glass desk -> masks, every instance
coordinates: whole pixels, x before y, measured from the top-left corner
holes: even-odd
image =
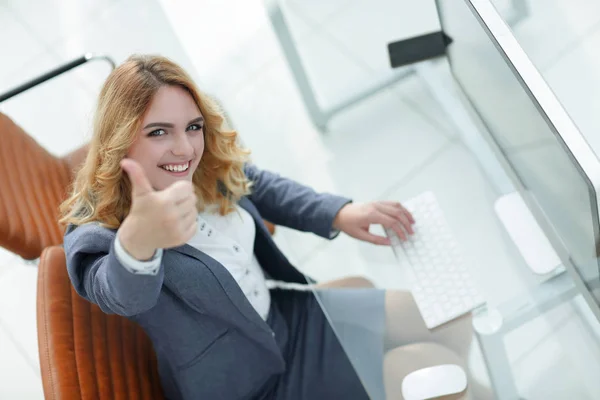
[[[488,398],[507,399],[596,399],[600,394],[600,381],[597,377],[600,372],[600,325],[578,293],[568,272],[561,266],[544,276],[534,274],[514,247],[507,235],[503,235],[502,226],[496,226],[487,232],[496,231],[493,237],[480,240],[497,240],[497,253],[489,253],[478,260],[477,252],[468,251],[478,246],[462,244],[471,261],[469,265],[488,304],[473,312],[472,333],[467,333],[473,340],[468,359],[469,373],[477,382],[495,394]],[[407,287],[406,271],[399,266],[390,264],[386,266],[378,265],[371,269],[366,265],[365,274],[379,288],[389,290],[411,290]],[[354,340],[346,340],[344,334],[339,332],[344,326],[335,322],[337,312],[344,314],[343,318],[348,318],[346,310],[324,306],[324,311],[328,316],[349,358],[355,363],[361,364],[364,359],[364,349]],[[378,366],[354,364],[362,379],[373,382],[372,370]],[[374,388],[372,382],[368,390],[373,399],[383,398],[384,387]],[[484,398],[471,393],[471,399]],[[320,291],[314,290],[318,299],[322,296]],[[356,318],[364,318],[358,313]]]
[[[455,139],[458,148],[451,157],[442,157],[418,173],[402,187],[390,194],[386,198],[402,201],[428,190],[433,191],[464,254],[471,272],[488,304],[473,313],[471,352],[468,357],[469,371],[474,380],[489,388],[497,399],[600,399],[600,324],[579,294],[569,273],[561,266],[544,275],[535,274],[527,264],[496,214],[494,206],[499,199],[515,189],[491,159],[485,144],[469,126],[455,117],[462,112],[451,97],[440,95],[438,100],[447,113],[452,114],[460,132]],[[410,290],[406,273],[394,260],[392,250],[365,245],[358,245],[363,256],[364,271],[349,270],[347,276],[353,276],[360,272],[376,284],[377,288],[392,290]],[[430,89],[445,86],[438,81],[445,67],[427,65],[419,72],[430,85]],[[350,359],[361,359],[361,349],[355,342],[344,341],[343,335],[337,335]],[[381,398],[384,389],[380,387],[370,390],[373,399]],[[337,310],[325,307],[324,311],[334,321]],[[389,252],[386,262],[380,262],[381,253]],[[370,371],[371,366],[364,364],[356,370]]]

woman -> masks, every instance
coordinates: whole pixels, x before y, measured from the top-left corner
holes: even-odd
[[[248,164],[248,152],[239,146],[236,132],[224,129],[221,113],[179,66],[160,56],[132,56],[110,74],[100,94],[88,157],[75,180],[71,196],[62,206],[62,223],[68,225],[64,244],[69,275],[76,291],[106,312],[124,315],[137,323],[148,333],[156,351],[163,390],[169,399],[353,399],[384,398],[383,379],[388,397],[398,399],[403,376],[418,368],[445,363],[465,364],[456,353],[465,357],[471,338],[468,316],[432,334],[426,329],[409,294],[365,288],[338,288],[350,285],[350,281],[335,282],[316,287],[322,305],[333,310],[332,319],[339,341],[310,289],[304,276],[289,263],[270,237],[262,219],[331,239],[341,231],[359,239],[386,245],[389,239],[368,232],[370,223],[393,227],[401,237],[411,233],[412,215],[397,202],[354,203],[345,198],[321,193]],[[346,356],[339,342],[358,350]],[[290,288],[286,283],[302,284]]]

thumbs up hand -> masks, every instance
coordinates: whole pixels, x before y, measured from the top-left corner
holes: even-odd
[[[128,253],[138,260],[147,260],[151,258],[157,249],[175,247],[185,244],[195,234],[197,227],[197,211],[196,204],[197,200],[192,183],[188,181],[178,181],[162,191],[154,191],[142,167],[136,161],[129,159],[123,159],[120,166],[127,174],[131,183],[131,194],[132,202],[129,214],[119,228],[118,234],[121,244]]]

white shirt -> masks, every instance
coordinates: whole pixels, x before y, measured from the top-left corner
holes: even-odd
[[[210,209],[198,215],[198,228],[196,233],[187,243],[211,257],[224,266],[236,281],[258,314],[265,320],[268,316],[271,299],[263,271],[254,255],[255,225],[251,215],[241,207],[236,206],[236,210],[224,216],[219,215],[215,208]],[[148,261],[139,261],[127,253],[116,236],[115,245],[116,256],[123,266],[133,273],[154,275],[158,273],[162,257],[162,249],[159,249],[152,259]]]

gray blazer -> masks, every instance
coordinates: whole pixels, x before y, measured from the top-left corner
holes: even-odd
[[[157,356],[162,385],[168,399],[255,399],[284,371],[285,366],[280,347],[270,327],[256,312],[234,279],[220,263],[189,245],[165,250],[158,275],[136,275],[127,271],[117,260],[113,246],[117,231],[104,228],[96,224],[86,224],[78,227],[70,226],[65,235],[64,245],[69,276],[76,291],[84,298],[96,304],[105,312],[126,316],[137,323],[146,331],[154,345]],[[263,222],[263,218],[277,224],[331,238],[333,219],[341,207],[351,200],[318,192],[272,173],[247,165],[246,174],[254,183],[251,195],[242,199],[238,204],[252,215],[256,225],[255,254],[266,274],[273,279],[306,284],[305,276],[293,266],[276,246]]]

